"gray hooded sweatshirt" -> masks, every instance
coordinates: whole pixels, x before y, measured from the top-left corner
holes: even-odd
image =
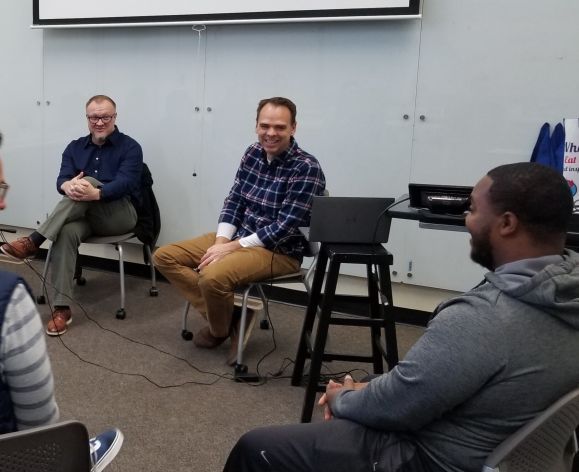
[[[375,429],[402,434],[414,442],[433,470],[464,472],[481,470],[485,459],[498,444],[566,393],[579,386],[579,255],[567,250],[563,256],[549,256],[509,263],[485,275],[485,282],[472,290],[440,305],[423,335],[399,364],[389,372],[371,381],[364,390],[342,392],[331,405],[335,417],[348,419]]]

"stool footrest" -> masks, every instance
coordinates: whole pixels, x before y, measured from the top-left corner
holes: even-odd
[[[385,321],[380,318],[373,318],[367,317],[357,316],[350,318],[340,317],[336,317],[332,316],[329,323],[333,325],[357,326],[366,327],[375,327],[380,328],[384,327]]]
[[[373,363],[374,359],[372,355],[345,354],[339,353],[325,352],[322,357],[323,362],[340,361],[354,362],[367,363]]]

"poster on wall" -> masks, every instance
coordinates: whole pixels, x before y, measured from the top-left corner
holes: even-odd
[[[577,186],[579,185],[579,119],[574,118],[564,120],[565,134],[565,144],[563,160],[563,175],[569,184],[574,202],[574,213],[579,213],[579,198]]]
[[[189,0],[164,0],[160,2],[147,2],[108,0],[101,0],[97,2],[88,2],[76,0],[33,0],[33,27],[141,26],[152,25],[267,22],[351,20],[420,18],[420,0],[278,0],[274,2],[270,0],[250,0],[243,2],[236,0],[200,0],[193,2]]]

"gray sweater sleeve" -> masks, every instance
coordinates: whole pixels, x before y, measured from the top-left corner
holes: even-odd
[[[493,321],[483,314],[490,312],[479,305],[481,300],[474,297],[461,297],[448,304],[430,323],[424,334],[412,348],[404,359],[391,371],[371,381],[365,389],[357,391],[344,391],[335,398],[331,406],[334,416],[354,421],[373,428],[391,431],[416,431],[473,396],[496,372],[504,362],[503,350],[499,347],[504,344],[502,339],[496,339],[497,332],[490,325]]]
[[[9,388],[17,423],[18,430],[55,422],[59,417],[59,411],[54,396],[54,385],[50,362],[47,354],[44,334],[41,321],[35,305],[28,292],[22,284],[18,284],[14,290],[6,310],[5,317],[1,332],[2,340],[0,352],[0,374]]]

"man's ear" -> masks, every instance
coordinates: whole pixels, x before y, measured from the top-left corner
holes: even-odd
[[[499,233],[503,236],[509,236],[515,234],[519,227],[520,223],[518,217],[514,213],[510,212],[505,212],[500,216],[499,221]]]

